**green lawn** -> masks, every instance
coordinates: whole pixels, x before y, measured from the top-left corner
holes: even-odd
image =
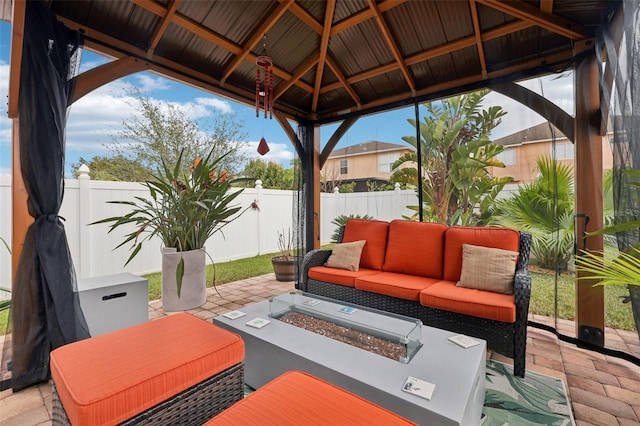
[[[207,267],[208,288],[212,286],[212,278],[215,270],[215,279],[216,285],[222,285],[226,283],[266,274],[273,272],[271,264],[272,253],[259,256],[220,263]],[[627,330],[635,330],[630,304],[621,304],[621,297],[628,295],[628,290],[624,287],[608,286],[605,290],[605,324],[610,327]],[[555,276],[541,273],[532,272],[532,294],[530,304],[530,313],[553,317],[555,309],[554,297],[556,284]],[[574,278],[566,275],[558,276],[557,285],[558,303],[557,301],[558,318],[574,320],[575,314],[575,297]],[[149,300],[161,299],[161,283],[160,272],[144,276],[149,280]],[[0,311],[0,334],[4,334],[7,322],[8,310]]]
[[[635,329],[630,303],[622,304],[621,299],[629,294],[625,286],[606,286],[605,291],[605,325],[616,329],[631,330]],[[554,317],[555,308],[554,297],[556,285],[555,276],[532,272],[532,291],[530,305],[530,313]],[[560,275],[557,281],[557,302],[558,318],[575,320],[575,278],[567,275]]]

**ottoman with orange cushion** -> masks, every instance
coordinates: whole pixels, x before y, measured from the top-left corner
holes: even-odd
[[[369,425],[373,424],[389,426],[394,425],[416,425],[410,421],[362,398],[308,374],[297,371],[291,371],[281,375],[209,421],[204,426],[225,425],[233,426],[240,425],[319,425]]]
[[[60,347],[51,352],[51,371],[53,382],[53,424],[94,425],[111,425],[121,423],[201,424],[243,398],[244,376],[244,343],[239,336],[189,314],[181,313]]]

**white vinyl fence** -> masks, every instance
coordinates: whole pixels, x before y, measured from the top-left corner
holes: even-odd
[[[146,197],[147,191],[141,184],[135,183],[92,181],[87,175],[75,180],[65,180],[65,194],[60,214],[64,223],[77,277],[82,278],[111,274],[125,271],[140,274],[161,270],[160,241],[148,241],[132,262],[125,267],[125,263],[131,253],[124,247],[114,250],[128,231],[120,228],[108,235],[108,225],[87,225],[104,218],[122,214],[128,210],[126,206],[105,203],[110,200],[133,200],[134,196]],[[242,216],[224,228],[207,242],[206,248],[213,261],[219,262],[278,252],[277,232],[293,228],[293,191],[274,190],[258,188],[246,188],[235,201],[244,208],[249,206],[255,201],[259,209],[248,208]],[[320,230],[322,243],[328,243],[335,228],[330,222],[340,215],[367,214],[379,220],[389,220],[412,214],[405,206],[418,204],[414,191],[397,190],[385,192],[334,194],[321,194]],[[0,177],[0,236],[11,246],[11,180],[7,177]],[[0,249],[0,287],[10,287],[11,277],[11,256],[1,244]]]

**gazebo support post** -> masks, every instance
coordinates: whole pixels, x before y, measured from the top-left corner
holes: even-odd
[[[306,206],[305,214],[306,232],[305,240],[306,244],[305,252],[320,248],[320,129],[319,125],[309,122],[300,122],[298,135],[303,148],[303,154],[300,159],[302,164],[304,184],[304,199]]]
[[[600,134],[600,103],[598,65],[592,41],[577,44],[576,49],[591,52],[577,63],[574,74],[575,82],[575,178],[576,224],[575,229],[578,254],[583,250],[591,252],[603,252],[603,235],[585,238],[584,233],[603,228],[603,177],[602,154],[602,138]],[[576,335],[579,341],[600,347],[604,347],[604,287],[595,285],[595,280],[578,279],[586,273],[577,272],[576,281]]]

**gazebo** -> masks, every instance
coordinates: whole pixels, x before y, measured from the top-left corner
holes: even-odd
[[[150,71],[255,107],[258,114],[272,114],[286,132],[301,162],[304,178],[302,217],[305,250],[319,247],[320,170],[341,137],[361,116],[404,106],[417,104],[487,87],[523,103],[550,121],[575,144],[576,231],[581,250],[602,251],[603,237],[582,238],[585,232],[603,228],[601,135],[605,133],[612,104],[636,114],[636,127],[625,128],[629,145],[638,144],[638,95],[631,96],[635,107],[611,101],[629,80],[621,80],[620,67],[637,66],[638,45],[628,47],[638,22],[638,1],[583,0],[468,0],[464,1],[360,0],[279,0],[229,1],[162,0],[4,1],[0,8],[3,19],[12,21],[11,60],[8,112],[13,122],[13,308],[26,323],[14,330],[13,345],[21,347],[14,361],[15,389],[42,380],[49,349],[86,336],[86,328],[73,313],[78,307],[72,292],[75,283],[64,233],[58,214],[63,192],[64,134],[66,108],[91,91],[111,81],[141,71]],[[576,281],[576,339],[595,348],[604,346],[604,291],[588,280]],[[571,116],[541,96],[515,83],[519,80],[567,70],[575,71],[575,116]],[[83,47],[113,58],[111,62],[78,75],[74,74],[74,53]],[[341,123],[321,150],[319,131],[327,123]],[[37,340],[27,336],[40,329]],[[34,169],[47,170],[34,177]]]

